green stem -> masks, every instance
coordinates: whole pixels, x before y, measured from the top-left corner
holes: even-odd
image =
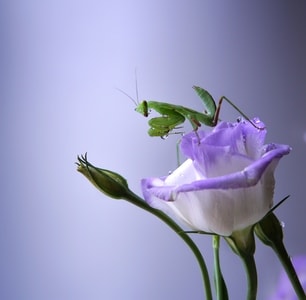
[[[247,276],[248,287],[247,296],[247,300],[256,300],[257,290],[257,273],[256,266],[253,253],[249,255],[245,255],[241,256],[241,257],[243,261]]]
[[[302,286],[297,275],[283,242],[283,230],[281,225],[278,219],[275,214],[271,212],[264,217],[260,222],[255,225],[255,231],[260,240],[265,244],[271,247],[274,251],[278,257],[284,268],[299,300],[305,300],[306,296]],[[283,202],[288,196],[281,201]]]
[[[213,241],[214,265],[214,272],[215,286],[217,298],[217,300],[226,300],[228,299],[228,295],[227,290],[220,266],[219,251],[220,240],[220,236],[214,234],[212,239]]]
[[[225,237],[225,239],[234,252],[242,259],[246,273],[248,286],[247,296],[246,300],[256,300],[257,290],[257,273],[256,266],[254,258],[255,248],[255,243],[253,225],[242,230],[233,232],[230,237]]]
[[[220,238],[217,234],[212,237],[213,243],[214,262],[214,272],[215,286],[217,298],[219,300],[223,299],[222,298],[222,288],[221,279],[222,277],[220,268],[219,251]]]
[[[212,296],[210,283],[208,271],[204,260],[202,255],[200,251],[194,242],[184,231],[180,226],[164,213],[162,211],[155,209],[151,207],[138,196],[131,191],[125,197],[126,200],[135,205],[151,213],[160,219],[164,222],[180,236],[189,247],[192,251],[196,258],[200,267],[205,290],[206,298],[208,300],[212,300]]]
[[[128,187],[126,179],[119,174],[105,169],[96,168],[87,161],[87,157],[86,153],[83,157],[78,157],[77,170],[80,172],[102,192],[111,198],[120,199],[124,199],[133,204],[153,214],[164,222],[180,236],[193,252],[199,264],[201,271],[207,300],[212,300],[212,295],[209,277],[206,265],[203,257],[197,246],[184,230],[172,219],[160,210],[152,208],[141,198],[132,192]]]
[[[282,264],[293,287],[297,296],[299,300],[306,300],[306,296],[302,286],[297,275],[291,260],[283,243],[279,241],[279,243],[271,245],[272,249],[274,250]]]

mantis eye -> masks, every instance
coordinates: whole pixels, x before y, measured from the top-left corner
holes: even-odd
[[[143,103],[143,113],[145,117],[148,117],[149,113],[148,109],[148,105],[147,101],[144,100]]]
[[[148,117],[149,113],[148,108],[148,102],[144,100],[145,101],[143,101],[137,106],[135,110],[141,114],[146,117]]]

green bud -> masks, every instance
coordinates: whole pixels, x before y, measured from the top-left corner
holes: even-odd
[[[102,192],[108,196],[113,198],[118,199],[126,198],[130,191],[127,182],[125,178],[118,174],[114,172],[105,169],[101,169],[94,166],[90,164],[87,160],[87,155],[78,157],[78,161],[77,166],[78,165],[77,171],[81,173],[96,187]]]
[[[259,239],[265,244],[269,246],[272,246],[277,245],[282,242],[283,238],[283,232],[282,227],[280,222],[277,218],[274,213],[269,213],[268,215],[264,217],[261,221],[256,224],[255,228],[255,232]]]

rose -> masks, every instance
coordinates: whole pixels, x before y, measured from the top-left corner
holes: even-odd
[[[167,177],[143,179],[141,183],[145,200],[151,206],[161,210],[168,214],[173,215],[194,230],[214,233],[224,236],[229,236],[235,231],[243,229],[258,222],[269,210],[272,206],[275,181],[274,172],[278,162],[282,156],[289,153],[291,148],[287,145],[275,144],[264,145],[266,130],[255,128],[250,122],[242,121],[234,123],[221,122],[210,132],[198,131],[197,134],[192,132],[182,137],[181,149],[188,159],[171,174]],[[265,125],[257,119],[252,120],[261,128]]]

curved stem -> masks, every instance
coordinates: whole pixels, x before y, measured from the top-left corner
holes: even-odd
[[[132,192],[128,187],[126,179],[119,174],[105,169],[96,168],[87,161],[87,155],[78,158],[77,169],[80,172],[102,192],[111,198],[120,199],[124,199],[133,204],[151,213],[163,221],[179,235],[190,248],[198,261],[201,271],[205,289],[206,297],[207,300],[212,300],[211,286],[207,269],[203,256],[194,242],[182,228],[172,219],[160,210],[152,208],[141,198]]]
[[[184,231],[180,226],[169,217],[161,211],[151,207],[141,198],[132,192],[130,190],[128,195],[124,198],[131,203],[151,213],[160,219],[164,222],[180,236],[189,247],[192,251],[196,258],[200,267],[204,284],[206,297],[207,300],[212,300],[212,296],[210,283],[208,271],[204,260],[202,255],[200,251],[194,242]]]

